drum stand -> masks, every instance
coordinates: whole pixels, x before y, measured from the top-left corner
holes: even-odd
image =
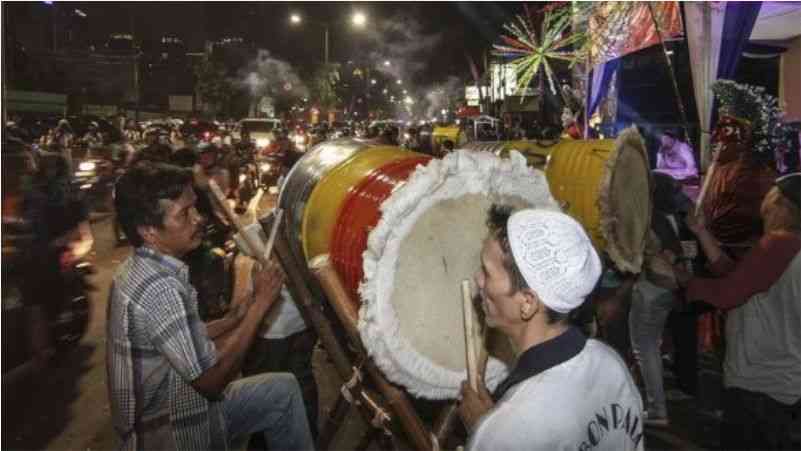
[[[315,329],[322,345],[327,352],[340,376],[346,381],[318,438],[317,449],[327,449],[352,405],[356,407],[370,429],[360,443],[365,449],[373,439],[379,438],[382,448],[394,449],[393,440],[398,424],[416,450],[438,450],[450,434],[457,416],[455,402],[449,403],[438,415],[437,419],[431,428],[427,427],[416,411],[406,391],[390,383],[371,359],[367,355],[357,329],[358,313],[349,293],[345,289],[338,274],[329,264],[327,256],[316,258],[308,269],[300,267],[290,249],[285,228],[287,222],[281,221],[274,245],[274,251],[287,276],[286,284],[307,324]],[[314,298],[309,286],[309,270],[314,274],[326,299],[328,305],[332,306],[340,323],[346,332],[350,347],[353,352],[349,353],[343,348],[331,322],[322,310],[320,302]],[[271,225],[268,221],[259,221],[268,235]]]

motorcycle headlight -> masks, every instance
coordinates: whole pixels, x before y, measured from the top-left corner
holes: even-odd
[[[83,162],[79,164],[78,169],[82,172],[87,172],[94,171],[96,168],[96,164],[93,162]]]
[[[256,140],[256,143],[258,147],[266,147],[270,145],[270,140],[267,138],[260,138]]]
[[[267,163],[262,163],[260,166],[260,170],[263,172],[269,172],[271,168],[271,164]]]

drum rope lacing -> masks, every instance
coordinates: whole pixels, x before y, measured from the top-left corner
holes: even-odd
[[[352,369],[353,371],[352,376],[349,381],[342,385],[341,389],[341,393],[345,400],[350,404],[358,404],[359,401],[354,398],[351,391],[362,381],[362,376],[359,368],[354,366]]]
[[[368,397],[365,397],[365,401],[369,404],[369,408],[375,413],[373,418],[370,422],[372,427],[382,429],[386,435],[391,436],[391,432],[386,425],[392,420],[390,416],[387,412]],[[360,369],[353,365],[352,369],[353,371],[352,376],[341,388],[341,393],[345,400],[350,404],[359,405],[361,401],[353,396],[352,391],[364,380]]]

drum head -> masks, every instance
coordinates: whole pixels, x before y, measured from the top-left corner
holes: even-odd
[[[370,355],[390,380],[406,387],[410,393],[430,399],[455,398],[466,375],[464,332],[460,281],[473,278],[479,267],[480,251],[487,233],[487,210],[494,203],[559,210],[542,172],[528,167],[523,157],[515,151],[507,161],[489,154],[460,150],[416,170],[405,184],[394,192],[381,206],[382,217],[369,236],[367,249],[364,254],[364,280],[360,287],[362,302],[359,325],[362,340]],[[491,390],[507,375],[507,363],[498,358],[501,354],[508,358],[511,354],[508,349],[490,349],[491,358],[484,377]]]
[[[468,194],[456,199],[443,200],[423,213],[406,236],[405,243],[400,249],[391,303],[398,316],[401,336],[408,337],[410,345],[422,355],[435,364],[458,372],[465,368],[465,352],[460,352],[459,341],[464,339],[461,312],[460,283],[465,275],[476,274],[480,269],[480,255],[483,243],[482,237],[487,236],[486,213],[493,203],[488,195]],[[442,347],[441,343],[452,343],[456,348]],[[436,283],[420,283],[423,281],[436,281]]]
[[[635,128],[631,127],[621,133],[615,143],[615,148],[607,161],[598,201],[601,212],[601,230],[607,242],[606,250],[609,256],[620,270],[637,273],[641,271],[645,246],[650,226],[651,210],[651,192],[650,169],[647,153],[641,137]]]

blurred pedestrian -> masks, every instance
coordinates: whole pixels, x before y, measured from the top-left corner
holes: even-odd
[[[686,143],[678,139],[678,133],[671,130],[667,130],[662,133],[660,140],[660,147],[657,153],[657,157],[656,170],[672,177],[677,180],[691,182],[698,180],[698,171],[692,148]]]
[[[680,289],[672,266],[683,262],[683,251],[679,237],[679,225],[681,205],[688,203],[681,201],[682,194],[680,184],[667,174],[653,173],[654,189],[650,228],[645,251],[643,271],[636,280],[632,294],[631,306],[628,319],[632,350],[639,367],[646,393],[645,405],[646,409],[645,424],[664,427],[669,426],[669,421],[663,379],[661,340],[666,322],[670,313],[678,302],[675,291]]]

